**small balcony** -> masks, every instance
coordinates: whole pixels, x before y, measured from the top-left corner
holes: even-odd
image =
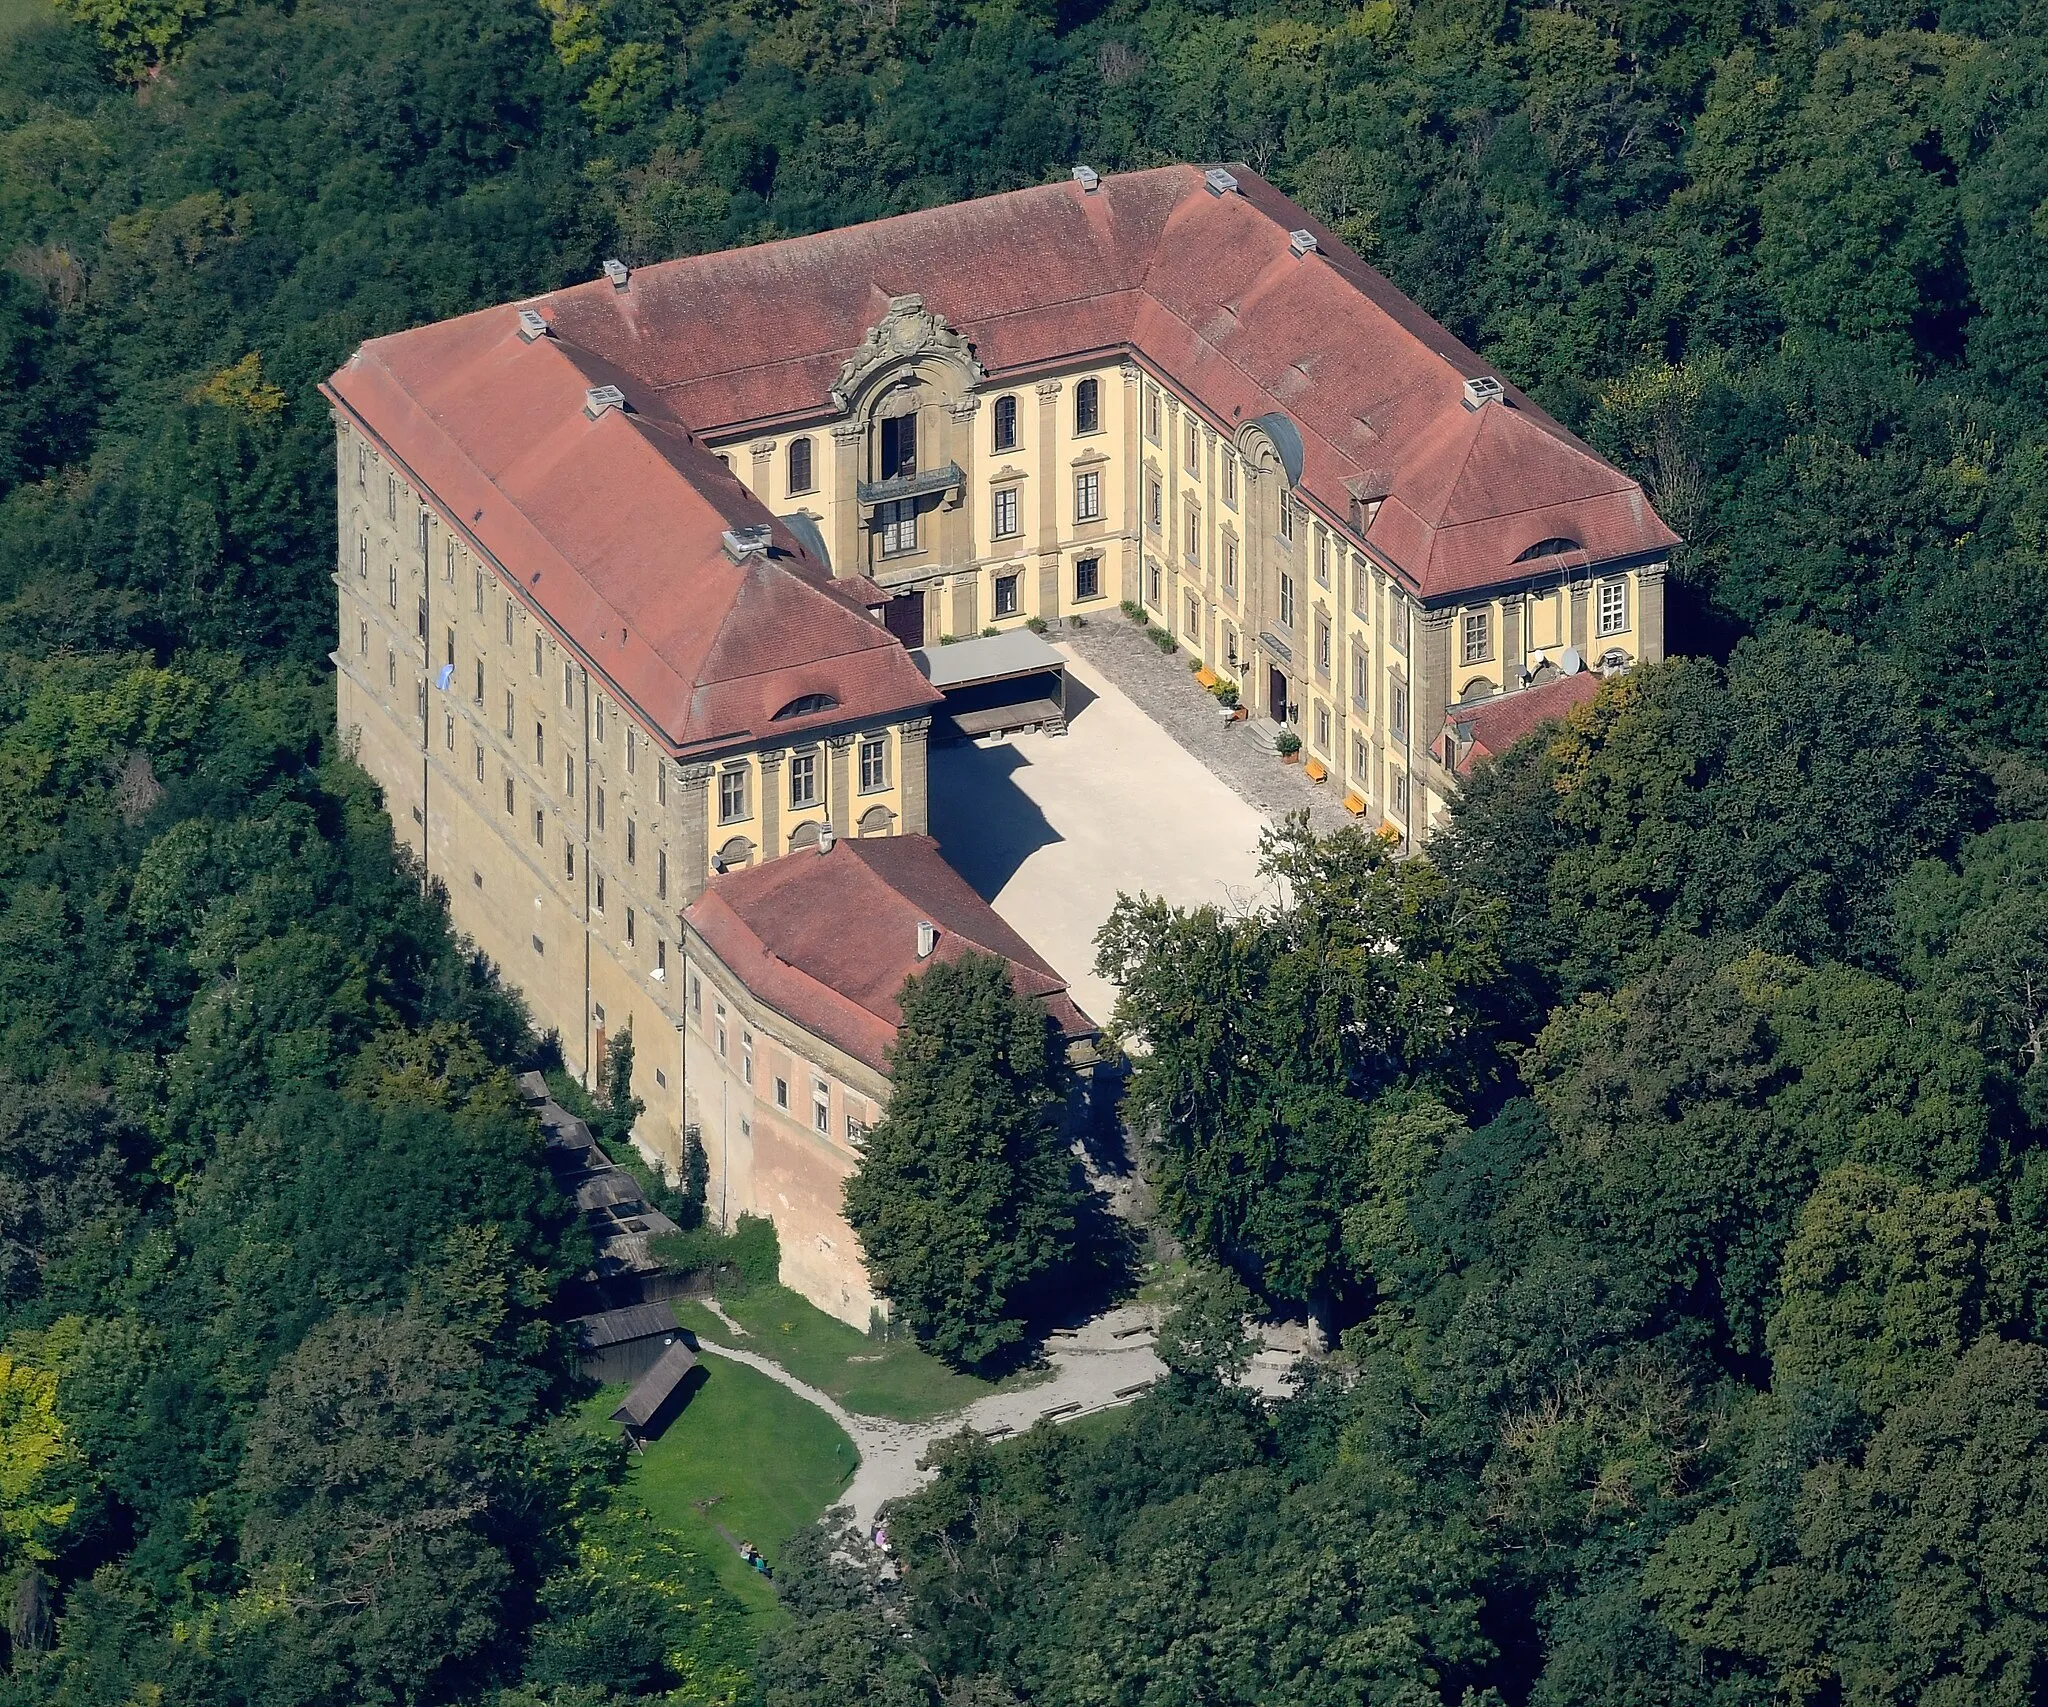
[[[964,474],[958,463],[948,462],[941,467],[873,482],[857,482],[857,498],[862,505],[871,506],[943,493],[950,497],[964,485]]]

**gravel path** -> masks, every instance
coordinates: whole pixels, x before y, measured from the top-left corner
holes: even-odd
[[[866,1536],[884,1504],[916,1491],[935,1474],[920,1463],[933,1444],[966,1428],[990,1440],[1023,1433],[1041,1420],[1061,1422],[1130,1403],[1166,1372],[1155,1350],[1156,1314],[1145,1306],[1116,1307],[1073,1330],[1049,1335],[1044,1350],[1053,1378],[1024,1389],[990,1394],[953,1415],[914,1424],[849,1413],[826,1393],[802,1381],[763,1355],[698,1338],[699,1353],[748,1365],[825,1411],[851,1437],[859,1455],[858,1467],[839,1504],[850,1507],[856,1528]],[[1268,1330],[1245,1383],[1270,1398],[1286,1391],[1288,1374],[1300,1350],[1298,1339],[1286,1330]]]
[[[1285,766],[1253,722],[1225,723],[1213,698],[1194,683],[1187,653],[1162,654],[1139,627],[1120,614],[1092,617],[1083,629],[1058,629],[1050,638],[1097,668],[1182,747],[1257,810],[1272,820],[1306,807],[1316,827],[1325,832],[1359,821],[1345,811],[1329,784],[1313,784],[1298,766]]]

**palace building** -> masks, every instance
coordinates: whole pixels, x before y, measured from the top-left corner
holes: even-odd
[[[1138,604],[1261,715],[1293,730],[1352,810],[1416,847],[1460,774],[1578,673],[1662,657],[1664,561],[1676,540],[1633,482],[1537,408],[1309,216],[1244,168],[1175,167],[1070,181],[752,248],[605,272],[586,284],[368,342],[327,384],[337,430],[338,721],[385,792],[399,837],[447,887],[453,913],[588,1076],[619,1027],[633,1028],[645,1142],[674,1163],[689,1123],[736,1156],[733,1074],[701,1063],[704,979],[779,1035],[807,1104],[868,1112],[787,1126],[843,1173],[885,1091],[877,1059],[777,1008],[690,913],[729,878],[804,849],[846,894],[792,894],[775,905],[907,908],[934,906],[931,844],[906,862],[869,858],[868,840],[926,834],[926,743],[939,697],[906,648]],[[856,1257],[803,1282],[824,1307],[863,1321]],[[776,1214],[778,1188],[730,1163],[713,1203]],[[1034,990],[1050,973],[1015,942],[991,945]],[[691,1089],[698,1078],[721,1086],[723,1127]]]

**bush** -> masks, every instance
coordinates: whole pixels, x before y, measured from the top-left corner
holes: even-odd
[[[1177,650],[1176,644],[1170,632],[1164,628],[1156,625],[1147,625],[1147,636],[1161,652],[1169,655]]]
[[[1027,629],[1036,634],[1042,635],[1047,632],[1048,626],[1044,619],[1035,615],[1027,618],[1025,625]]]
[[[1302,744],[1299,736],[1289,729],[1282,729],[1275,738],[1275,750],[1283,756],[1290,756],[1299,752]]]
[[[715,1291],[724,1296],[741,1296],[751,1289],[779,1283],[779,1242],[773,1222],[769,1219],[742,1213],[730,1234],[705,1226],[652,1240],[651,1252],[671,1273],[707,1277]]]
[[[1141,606],[1135,602],[1127,599],[1121,602],[1120,608],[1130,620],[1141,625],[1147,624],[1149,619]]]
[[[1212,692],[1221,705],[1229,709],[1235,709],[1240,702],[1240,693],[1236,684],[1226,681],[1219,681]]]

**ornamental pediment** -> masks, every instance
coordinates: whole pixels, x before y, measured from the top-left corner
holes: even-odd
[[[949,326],[943,316],[926,308],[918,294],[893,297],[882,319],[866,330],[862,342],[844,364],[831,394],[836,406],[845,411],[878,375],[898,366],[933,357],[953,362],[964,370],[969,385],[978,384],[985,375],[965,335]]]

